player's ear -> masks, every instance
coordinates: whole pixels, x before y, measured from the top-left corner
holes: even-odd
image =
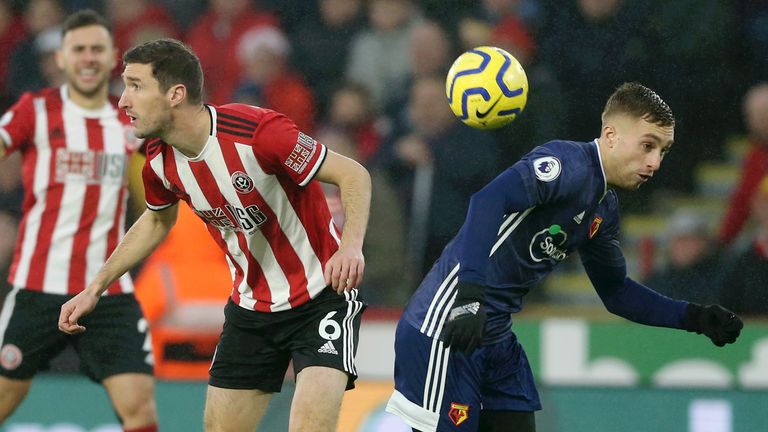
[[[602,127],[602,134],[606,139],[606,141],[609,147],[613,149],[618,138],[618,134],[615,126],[611,123],[605,123]]]
[[[170,102],[172,107],[174,107],[180,104],[185,100],[187,96],[187,92],[186,87],[182,84],[177,84],[170,87],[167,93]]]
[[[60,71],[64,71],[65,70],[62,49],[60,48],[55,51],[55,59],[57,66]]]

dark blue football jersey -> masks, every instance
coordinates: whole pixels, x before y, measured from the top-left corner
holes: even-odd
[[[552,141],[534,149],[488,185],[499,194],[498,202],[509,202],[508,196],[525,197],[513,201],[531,203],[529,208],[482,208],[472,207],[464,225],[443,252],[412,297],[404,312],[404,319],[429,337],[438,337],[456,294],[457,279],[486,286],[486,304],[488,316],[485,332],[485,342],[490,343],[507,335],[511,330],[511,314],[521,310],[524,295],[572,253],[579,251],[583,260],[593,260],[608,266],[624,266],[624,258],[619,246],[619,214],[616,193],[608,188],[596,139],[591,142]],[[511,169],[520,176],[511,176]],[[499,214],[482,214],[490,211]]]

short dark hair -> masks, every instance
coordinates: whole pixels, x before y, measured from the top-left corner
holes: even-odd
[[[675,124],[674,116],[670,108],[656,92],[636,82],[628,82],[619,86],[609,98],[602,113],[603,118],[609,115],[624,113],[639,118],[643,118],[649,122],[664,127],[673,127]]]
[[[94,10],[90,9],[83,9],[68,16],[62,24],[62,37],[64,37],[68,32],[78,28],[94,25],[102,26],[108,31],[111,37],[113,37],[113,31],[110,22],[103,16]]]
[[[202,100],[203,74],[199,59],[195,53],[180,41],[169,38],[165,38],[147,42],[134,47],[127,51],[123,56],[124,64],[135,63],[151,65],[153,77],[159,82],[161,91],[166,91],[175,84],[183,84],[187,90],[187,97],[192,104],[199,104]]]

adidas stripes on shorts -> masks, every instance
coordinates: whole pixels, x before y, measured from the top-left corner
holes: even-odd
[[[357,376],[355,361],[362,312],[367,306],[357,298],[357,289],[341,296],[328,287],[316,298],[291,310],[271,313],[257,312],[241,308],[230,300],[225,308],[225,323],[210,370],[209,384],[215,387],[235,389],[256,389],[268,392],[280,392],[289,363],[292,359],[295,376],[307,366],[323,366],[344,371],[349,376],[347,389],[352,389]]]

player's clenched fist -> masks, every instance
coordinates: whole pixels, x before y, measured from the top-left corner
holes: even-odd
[[[735,342],[738,337],[743,326],[742,320],[735,314],[719,305],[699,305],[694,303],[690,303],[687,308],[684,320],[684,327],[688,331],[706,335],[716,346],[720,347]]]
[[[484,303],[484,286],[459,281],[457,288],[457,295],[449,314],[443,330],[443,339],[446,347],[450,347],[455,352],[462,352],[470,355],[482,342],[483,334],[486,318]]]
[[[83,316],[91,312],[95,307],[100,297],[88,293],[86,289],[62,305],[58,325],[59,330],[69,334],[74,334],[81,333],[87,329],[83,326],[78,324],[78,320]]]

